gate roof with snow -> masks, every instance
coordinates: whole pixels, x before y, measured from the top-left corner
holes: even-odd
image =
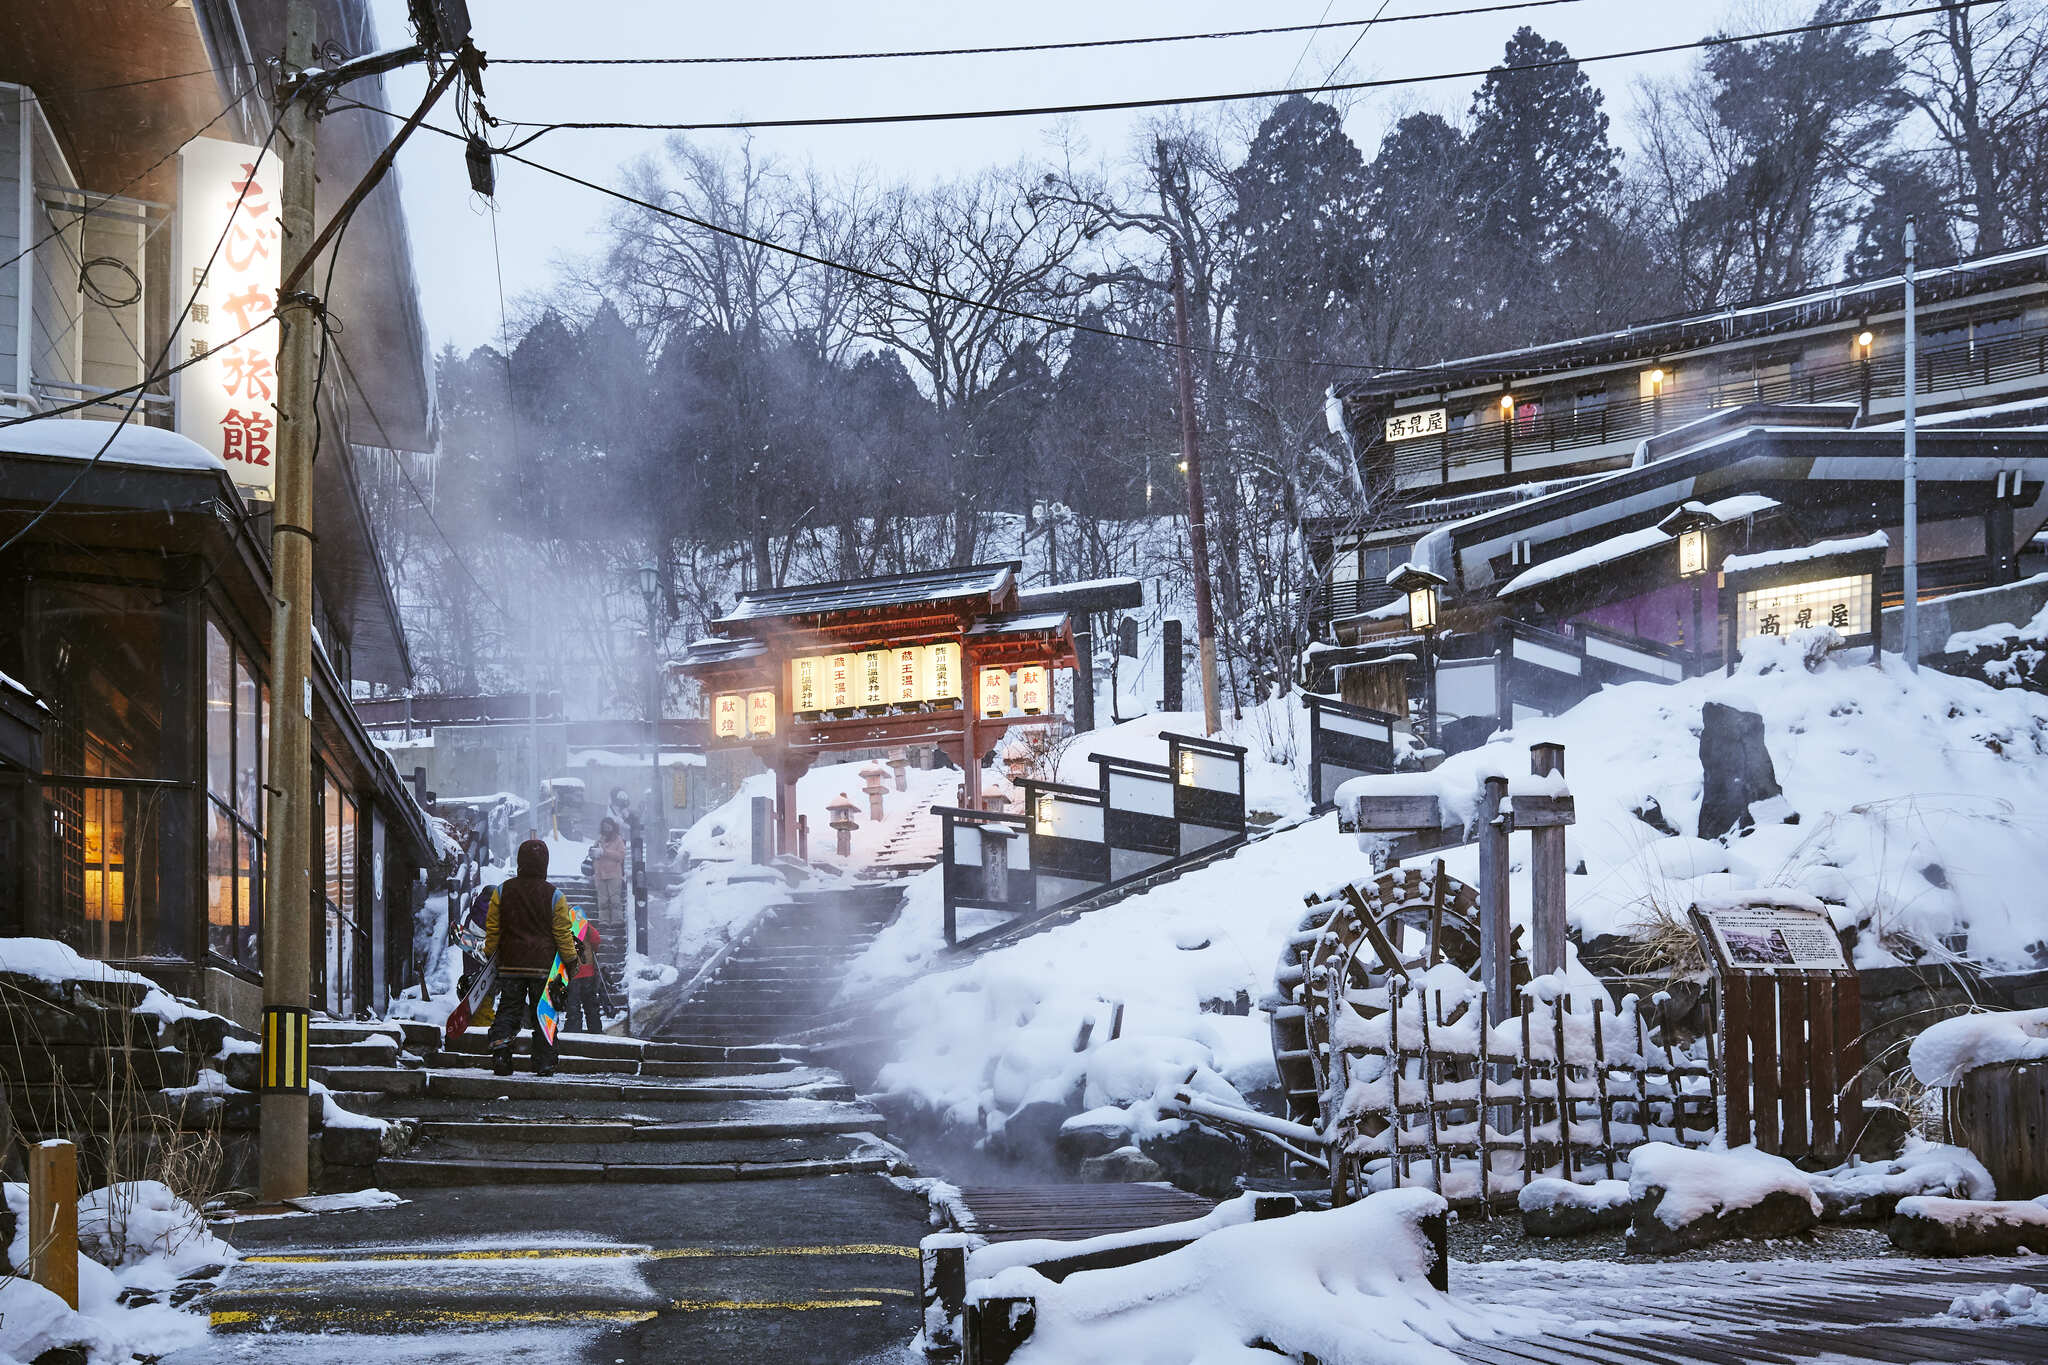
[[[714,745],[751,746],[778,772],[785,838],[794,841],[792,785],[819,753],[934,744],[961,763],[970,804],[979,800],[979,757],[1011,726],[1054,724],[1064,719],[1053,710],[1052,671],[1077,664],[1070,605],[1057,586],[1021,593],[1017,560],[747,592],[670,666],[702,685]]]

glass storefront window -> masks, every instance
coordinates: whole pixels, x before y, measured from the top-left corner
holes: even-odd
[[[207,624],[208,670],[208,774],[207,819],[208,948],[214,955],[254,971],[260,968],[260,911],[263,873],[261,824],[263,797],[261,781],[268,688],[261,685],[249,654],[209,620]]]
[[[203,671],[214,662],[192,658],[189,605],[149,584],[50,579],[34,583],[26,599],[31,638],[30,680],[51,710],[45,727],[40,882],[29,922],[87,955],[104,958],[183,957],[195,951],[191,907],[194,789],[202,764],[196,745],[215,740],[211,714],[197,732],[186,708]]]
[[[233,728],[231,685],[232,648],[216,623],[210,620],[206,624],[207,677],[206,710],[208,789],[225,798],[231,791]]]

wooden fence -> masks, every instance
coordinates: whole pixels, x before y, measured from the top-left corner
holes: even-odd
[[[1006,919],[1051,911],[1126,883],[1134,883],[1245,838],[1244,748],[1213,740],[1164,732],[1166,764],[1110,755],[1089,755],[1098,772],[1095,787],[1024,779],[1024,813],[1013,815],[941,807],[947,944],[971,946],[980,934],[995,935],[1011,926],[1001,921],[962,935],[960,910],[993,911]]]
[[[1712,1039],[1685,1046],[1668,1046],[1632,994],[1617,1006],[1603,994],[1542,1000],[1522,993],[1518,1009],[1488,1029],[1486,990],[1451,991],[1433,977],[1394,980],[1374,991],[1350,992],[1350,1005],[1386,1002],[1379,1014],[1339,1016],[1328,1084],[1340,1103],[1324,1106],[1330,1148],[1347,1156],[1361,1190],[1423,1185],[1466,1207],[1512,1201],[1526,1181],[1547,1176],[1573,1180],[1625,1176],[1628,1150],[1650,1140],[1703,1148],[1717,1138],[1720,1089]]]
[[[1725,1063],[1727,1143],[1732,1147],[1754,1142],[1760,1149],[1794,1159],[1811,1158],[1831,1165],[1847,1158],[1861,1136],[1863,1095],[1860,986],[1854,974],[1814,972],[1776,975],[1726,974],[1718,978],[1720,1043]]]

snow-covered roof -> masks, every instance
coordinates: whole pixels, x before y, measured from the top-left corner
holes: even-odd
[[[0,672],[0,690],[20,695],[39,709],[47,711],[47,707],[35,693],[25,685],[4,672]]]
[[[179,433],[135,423],[125,424],[102,420],[43,417],[0,426],[0,452],[90,461],[105,445],[106,451],[99,461],[127,466],[224,472],[226,467],[218,456]]]
[[[982,637],[1052,632],[1065,628],[1069,619],[1068,612],[1057,612],[1018,613],[988,617],[975,623],[966,633],[969,637]]]
[[[742,594],[732,611],[720,619],[719,624],[775,620],[805,615],[998,596],[1022,567],[1017,560],[903,574],[793,586]]]
[[[766,642],[748,638],[733,639],[718,637],[709,637],[691,642],[681,653],[669,661],[672,665],[684,667],[741,660],[758,656],[767,652]]]
[[[1669,541],[1671,537],[1654,525],[1622,533],[1532,567],[1513,578],[1498,591],[1498,597],[1510,596],[1609,563]],[[1693,500],[1683,504],[1687,509],[1706,512],[1724,523],[1778,507],[1777,500],[1756,493],[1736,494],[1709,504]]]
[[[1876,531],[1864,536],[1821,541],[1807,546],[1729,556],[1722,562],[1723,573],[1735,573],[1796,563],[1839,555],[1888,549],[1890,541],[1885,531]]]

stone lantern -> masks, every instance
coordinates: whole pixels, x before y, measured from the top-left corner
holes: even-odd
[[[828,803],[827,809],[831,816],[829,825],[836,833],[835,851],[839,857],[850,857],[852,834],[859,826],[855,814],[859,807],[844,793],[840,793],[834,801]]]
[[[894,787],[897,792],[904,792],[908,789],[906,771],[911,761],[906,754],[899,753],[887,759],[887,764],[893,771]]]
[[[1033,756],[1028,746],[1018,740],[1013,739],[1005,747],[1003,757],[1004,768],[1012,785],[1019,785],[1030,776],[1034,761]]]
[[[872,762],[860,770],[859,775],[863,781],[863,789],[868,798],[870,821],[879,823],[884,817],[884,798],[889,772],[879,763]]]

